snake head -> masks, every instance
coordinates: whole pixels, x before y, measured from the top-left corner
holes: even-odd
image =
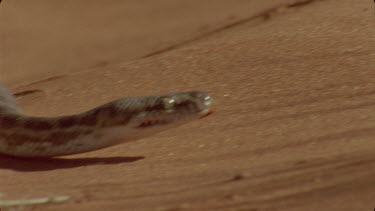
[[[145,106],[142,112],[137,116],[138,127],[144,128],[167,125],[179,125],[190,120],[204,117],[212,113],[211,106],[213,102],[213,98],[210,94],[203,92],[193,91],[195,92],[190,92],[151,97],[146,100]]]

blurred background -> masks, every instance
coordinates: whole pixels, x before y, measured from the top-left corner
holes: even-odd
[[[83,1],[72,0],[62,1],[55,0],[13,1],[2,1],[0,8],[0,77],[3,82],[10,83],[20,82],[26,80],[32,81],[87,69],[112,63],[128,61],[149,55],[184,43],[257,14],[261,11],[289,1],[281,0],[268,1],[228,0],[161,0],[157,1],[149,0],[133,1],[129,0]]]

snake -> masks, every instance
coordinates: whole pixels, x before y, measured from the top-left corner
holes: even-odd
[[[70,155],[92,151],[136,140],[142,139],[170,128],[176,127],[196,119],[200,119],[213,113],[211,106],[213,102],[213,98],[209,93],[198,91],[194,91],[152,96],[123,98],[109,102],[84,112],[71,115],[52,117],[43,117],[24,115],[17,103],[15,97],[4,85],[0,83],[0,154],[8,155],[18,157],[52,157]]]

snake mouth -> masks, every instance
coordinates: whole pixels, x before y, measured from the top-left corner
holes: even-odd
[[[137,127],[140,128],[147,128],[155,126],[160,126],[169,124],[174,121],[173,120],[163,119],[152,119],[141,122]],[[205,118],[206,117],[214,113],[214,111],[213,110],[210,110],[203,112],[202,116],[199,117],[199,119]]]

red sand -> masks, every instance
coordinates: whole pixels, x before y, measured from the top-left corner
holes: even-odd
[[[202,90],[213,94],[215,99],[215,114],[143,140],[89,153],[47,160],[34,160],[0,157],[0,201],[60,196],[68,196],[69,200],[59,203],[46,203],[16,207],[0,207],[5,210],[228,210],[262,211],[267,210],[351,210],[373,210],[375,205],[375,140],[375,47],[374,6],[372,1],[347,0],[301,1],[294,3],[290,1],[223,1],[188,1],[162,0],[157,3],[139,1],[107,1],[101,4],[85,4],[78,1],[4,1],[0,7],[1,57],[0,79],[15,92],[35,91],[17,98],[27,114],[49,116],[77,113],[117,98],[193,90]]]

